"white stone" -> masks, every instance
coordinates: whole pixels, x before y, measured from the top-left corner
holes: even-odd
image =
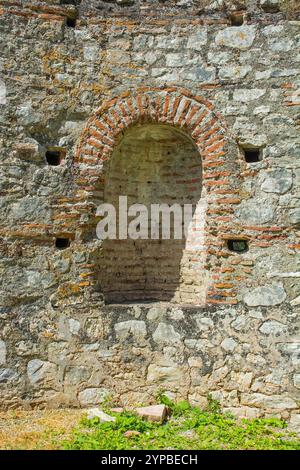
[[[297,208],[290,210],[288,215],[290,223],[295,224],[296,224],[300,223],[300,208]]]
[[[255,74],[255,80],[265,80],[270,78],[271,76],[271,70],[267,70],[263,71],[257,71]]]
[[[69,325],[69,329],[70,331],[73,335],[77,335],[80,329],[80,322],[71,318],[68,321]]]
[[[300,272],[270,272],[266,275],[270,278],[274,277],[285,278],[300,278]]]
[[[6,345],[4,341],[2,340],[0,340],[0,365],[4,365],[6,362]]]
[[[105,401],[105,400],[109,395],[109,393],[107,389],[103,388],[87,388],[79,392],[78,397],[79,401],[82,406],[96,405]]]
[[[37,359],[35,359],[28,362],[27,367],[27,373],[29,381],[33,385],[45,380],[50,379],[50,380],[54,378],[56,374],[56,365],[50,362],[44,361]]]
[[[237,215],[239,219],[242,224],[249,225],[264,224],[272,221],[274,217],[275,213],[275,206],[271,200],[261,198],[254,200],[246,200],[241,203],[237,211]]]
[[[212,319],[210,318],[205,317],[201,317],[201,315],[198,315],[195,317],[197,325],[199,331],[206,331],[214,327],[214,323]]]
[[[235,89],[233,95],[233,100],[236,101],[243,102],[247,102],[257,100],[263,96],[266,92],[266,89],[258,89],[255,88],[251,89]]]
[[[264,27],[261,31],[263,35],[268,36],[275,36],[279,34],[283,31],[284,28],[283,25],[271,25]]]
[[[166,65],[169,67],[177,67],[181,66],[185,64],[184,55],[181,53],[168,53],[166,56]]]
[[[296,306],[300,305],[300,295],[298,296],[291,301],[290,300],[290,305],[292,306]]]
[[[258,107],[254,108],[253,112],[254,116],[256,116],[262,114],[269,114],[270,110],[270,106],[256,106]]]
[[[223,349],[229,352],[231,352],[235,350],[238,345],[238,343],[232,338],[227,338],[222,341],[221,346]]]
[[[267,335],[274,335],[279,334],[285,331],[286,329],[286,325],[274,320],[270,320],[265,322],[264,322],[259,329],[260,332]]]
[[[254,26],[245,25],[238,27],[228,27],[221,31],[216,35],[215,41],[217,45],[240,49],[247,49],[252,45],[255,38],[256,31]]]
[[[5,83],[1,80],[0,81],[0,105],[5,105],[7,103],[6,94],[6,87]]]
[[[291,415],[290,421],[288,425],[288,431],[299,433],[300,433],[300,414],[295,414]]]
[[[167,408],[165,405],[161,404],[162,405],[157,405],[149,406],[145,407],[135,408],[135,411],[139,416],[148,421],[158,422],[162,422],[166,419],[167,415]]]
[[[254,419],[259,417],[260,413],[261,412],[257,409],[245,406],[241,406],[243,407],[224,407],[223,409],[223,413],[229,413],[238,419]]]
[[[228,65],[221,67],[219,71],[219,78],[222,80],[231,80],[243,78],[248,74],[252,67],[248,66]]]
[[[149,65],[153,65],[160,57],[154,51],[150,51],[145,54],[144,53],[144,58],[147,64]]]
[[[242,329],[246,326],[246,319],[245,315],[241,315],[235,319],[231,324],[231,325],[234,329],[238,331]]]
[[[259,408],[268,408],[272,409],[281,410],[293,409],[297,408],[297,404],[292,398],[281,395],[272,395],[270,396],[259,393],[254,393],[250,394],[242,394],[241,399],[241,403],[246,405],[255,406]]]
[[[99,57],[99,50],[98,46],[85,46],[83,49],[84,58],[85,60],[94,62],[97,58],[98,55]]]
[[[295,375],[294,373],[293,380],[294,386],[299,389],[300,389],[300,373],[296,373]]]
[[[157,328],[153,334],[153,338],[156,343],[161,344],[175,344],[180,342],[181,340],[181,335],[177,332],[175,330],[173,326],[169,324],[163,323],[159,323],[158,327]]]
[[[91,420],[95,418],[98,418],[101,423],[110,422],[115,422],[116,420],[116,418],[109,415],[101,410],[97,408],[92,408],[87,410],[87,419]]]
[[[147,314],[147,320],[152,321],[156,320],[157,319],[161,316],[162,312],[160,308],[155,306],[150,308]]]
[[[287,52],[291,50],[293,46],[293,41],[286,38],[280,39],[280,40],[276,38],[272,38],[269,42],[268,45],[270,50],[271,50],[274,52]]]
[[[279,169],[274,169],[269,171],[266,175],[265,179],[261,186],[262,191],[269,193],[274,193],[283,194],[290,190],[292,186],[293,182],[293,178],[292,171],[287,169],[281,168],[277,168]]]
[[[250,387],[252,382],[253,376],[252,372],[234,372],[234,370],[231,374],[231,380],[235,386],[237,390],[242,391],[247,391]]]
[[[207,29],[202,29],[196,33],[190,35],[187,43],[187,47],[188,49],[192,49],[197,51],[201,51],[204,47],[201,47],[207,43]]]
[[[247,293],[244,297],[244,301],[246,305],[254,307],[255,306],[271,306],[280,305],[286,298],[286,293],[282,285],[276,285],[262,286],[253,289]]]
[[[211,63],[215,64],[219,66],[225,64],[230,60],[231,60],[232,56],[231,52],[225,51],[212,51],[208,52],[208,62]]]
[[[131,335],[135,337],[145,337],[147,333],[145,321],[131,320],[127,320],[129,321],[120,322],[115,324],[114,327],[118,338],[123,338],[123,339]]]
[[[148,368],[147,379],[148,382],[161,383],[169,382],[173,383],[177,383],[183,379],[183,373],[180,367],[176,365],[166,365],[150,364]]]

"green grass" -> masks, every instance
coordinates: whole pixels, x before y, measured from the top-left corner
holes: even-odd
[[[197,407],[192,407],[185,401],[174,405],[165,397],[161,397],[161,401],[168,405],[173,413],[171,417],[164,425],[144,421],[133,413],[127,412],[118,415],[113,413],[109,414],[116,416],[116,422],[99,423],[98,417],[90,421],[84,418],[73,432],[71,438],[60,443],[63,449],[92,450],[96,449],[103,450],[136,450],[140,449],[149,450],[173,449],[182,450],[243,449],[300,450],[300,440],[293,434],[287,432],[285,422],[275,418],[268,419],[238,420],[227,414],[222,414],[218,403],[214,400],[210,400],[208,408],[204,411]],[[123,434],[129,430],[137,431],[141,434],[127,439]]]

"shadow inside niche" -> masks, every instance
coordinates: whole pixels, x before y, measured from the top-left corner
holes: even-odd
[[[159,301],[194,304],[204,304],[204,273],[203,248],[202,244],[205,214],[203,201],[201,201],[202,179],[202,167],[200,155],[192,140],[181,131],[168,125],[152,124],[145,124],[128,129],[114,151],[105,178],[104,201],[111,204],[116,208],[117,236],[119,224],[119,196],[127,196],[127,206],[138,203],[144,205],[148,211],[148,239],[104,239],[98,261],[97,280],[99,288],[104,294],[106,303],[140,302]],[[193,220],[189,225],[187,233],[180,239],[174,239],[174,223],[171,215],[171,239],[161,239],[162,218],[160,221],[160,239],[151,239],[151,222],[150,217],[152,204],[180,204],[183,219],[183,204],[192,205]],[[129,224],[134,217],[128,217]]]

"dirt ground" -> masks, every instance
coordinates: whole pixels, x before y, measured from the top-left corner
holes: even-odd
[[[33,410],[29,411],[19,410],[12,410],[5,412],[0,412],[0,450],[19,450],[23,449],[27,450],[36,449],[40,450],[57,449],[59,440],[65,439],[73,428],[77,425],[80,419],[83,414],[83,410],[69,409],[61,410]]]

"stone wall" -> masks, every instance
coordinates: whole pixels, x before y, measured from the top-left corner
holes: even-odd
[[[93,2],[0,2],[1,58],[0,66],[1,232],[0,382],[2,406],[85,406],[98,402],[108,393],[119,400],[151,401],[159,389],[203,403],[209,391],[225,406],[252,416],[266,412],[299,419],[299,320],[299,193],[299,23],[296,11],[287,13],[286,2],[246,2],[233,8],[193,1],[169,2]],[[200,192],[205,215],[199,245],[203,250],[200,268],[194,272],[201,277],[201,296],[194,307],[184,305],[187,299],[174,298],[179,304],[105,306],[101,277],[104,250],[95,234],[96,208],[105,198],[105,186],[123,135],[135,126],[169,126],[193,141],[201,157],[202,181],[193,183]],[[228,239],[248,242],[248,250],[242,254],[231,251]],[[260,157],[254,162],[244,160],[252,149]],[[57,165],[49,165],[51,152],[58,156]]]

